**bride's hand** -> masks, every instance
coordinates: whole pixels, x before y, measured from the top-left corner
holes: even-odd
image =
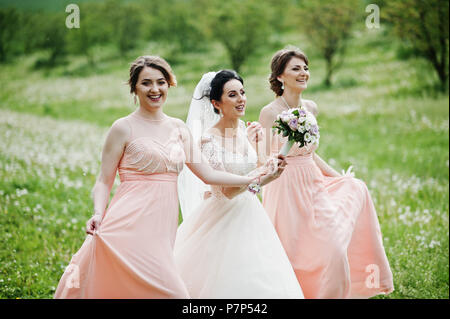
[[[205,191],[203,197],[204,201],[205,200],[211,197],[212,196],[212,192],[210,191]]]
[[[272,157],[268,159],[265,165],[264,165],[267,171],[267,175],[271,176],[273,179],[277,178],[281,175],[285,168],[287,164],[286,159],[286,157],[278,153],[277,157]]]
[[[277,178],[281,175],[285,168],[287,164],[286,157],[286,156],[279,154],[278,154],[276,158],[277,160],[277,170],[275,174],[276,178]]]
[[[90,218],[86,224],[86,233],[92,235],[94,235],[95,231],[97,231],[100,225],[102,217],[100,216],[102,215],[95,214]]]
[[[247,122],[247,135],[249,139],[249,140],[254,141],[257,143],[263,139],[263,132],[262,125],[258,122]]]

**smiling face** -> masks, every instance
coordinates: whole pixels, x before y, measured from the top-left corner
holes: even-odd
[[[237,79],[233,79],[227,82],[226,82],[223,88],[223,93],[220,101],[213,100],[212,102],[215,108],[220,109],[224,118],[231,119],[239,118],[245,115],[246,97],[244,88],[241,82]]]
[[[150,67],[145,66],[141,71],[139,75],[138,79],[136,83],[136,88],[135,92],[139,99],[140,106],[150,110],[156,108],[161,108],[165,101],[166,101],[169,85],[163,74],[160,70]]]
[[[307,82],[309,79],[310,75],[308,66],[303,59],[296,57],[292,57],[290,61],[287,63],[285,68],[283,72],[278,78],[278,80],[284,83],[284,88],[290,90],[297,92],[301,92],[307,88]]]

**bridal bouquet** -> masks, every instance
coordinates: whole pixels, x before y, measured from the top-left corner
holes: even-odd
[[[286,156],[289,151],[295,142],[299,143],[301,147],[313,144],[319,145],[319,137],[320,139],[319,129],[315,117],[309,112],[302,108],[294,108],[284,111],[278,115],[273,128],[284,137],[288,137],[288,140],[280,151],[281,154]]]

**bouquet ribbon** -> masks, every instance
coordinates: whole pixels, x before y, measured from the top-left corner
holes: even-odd
[[[288,140],[283,146],[281,150],[280,149],[280,154],[284,156],[288,156],[287,155],[294,144],[296,142],[293,140]]]

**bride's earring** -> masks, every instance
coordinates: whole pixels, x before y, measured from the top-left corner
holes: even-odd
[[[217,107],[213,105],[214,108],[218,113],[220,117],[224,117],[223,116],[221,108]]]
[[[135,93],[134,96],[134,104],[137,105],[137,98]]]
[[[281,89],[284,90],[284,82],[283,81],[279,81],[281,82]]]

